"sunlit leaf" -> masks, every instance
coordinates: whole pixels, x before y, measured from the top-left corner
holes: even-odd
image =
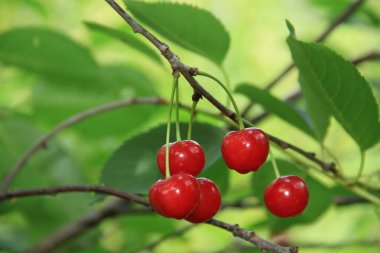
[[[378,142],[380,134],[380,128],[378,106],[368,83],[352,64],[331,50],[319,44],[300,42],[290,35],[287,40],[293,59],[301,75],[302,87],[308,85],[308,91],[304,93],[306,101],[309,99],[308,95],[313,94],[314,98],[319,98],[319,103],[331,113],[340,124],[355,141],[359,146],[361,150],[365,150],[371,147]]]
[[[94,31],[97,31],[112,37],[116,39],[120,40],[129,46],[139,51],[147,56],[152,60],[159,64],[162,64],[161,59],[153,49],[142,42],[134,36],[125,32],[124,32],[111,28],[96,23],[90,22],[85,22],[85,25],[90,29]]]
[[[238,86],[235,91],[239,93],[243,94],[249,98],[253,102],[257,103],[261,105],[269,112],[273,113],[285,121],[312,137],[315,138],[315,134],[304,118],[292,107],[288,103],[284,102],[272,95],[267,91],[258,88],[252,85],[243,83]]]
[[[223,25],[213,14],[206,10],[202,9],[186,4],[163,2],[144,2],[140,1],[124,0],[128,9],[139,19],[158,32],[175,43],[187,49],[206,57],[220,65],[223,61],[228,51],[230,40],[229,35]]]

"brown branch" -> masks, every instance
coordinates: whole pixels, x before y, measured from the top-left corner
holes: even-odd
[[[356,10],[366,1],[364,0],[356,0],[350,5],[337,17],[332,21],[329,25],[314,41],[319,43],[325,40],[339,25],[343,23],[356,12]],[[294,63],[290,63],[277,75],[270,82],[265,85],[265,89],[268,90],[272,89],[272,88],[288,74],[289,74],[291,70],[295,67]],[[250,102],[243,111],[242,115],[244,116],[247,115],[252,108],[254,104],[253,102]]]
[[[39,150],[46,147],[48,141],[58,133],[63,130],[88,118],[98,114],[112,110],[118,108],[131,105],[142,104],[166,104],[166,101],[158,97],[141,97],[135,98],[122,100],[115,102],[103,105],[77,114],[65,120],[59,124],[53,129],[48,133],[41,137],[34,145],[29,148],[21,158],[15,165],[6,175],[3,180],[2,187],[1,185],[0,193],[6,192],[6,191],[13,180],[20,171],[24,166],[29,159]]]
[[[114,189],[102,186],[89,186],[75,185],[73,186],[63,186],[47,188],[32,189],[9,192],[0,195],[0,201],[8,200],[18,198],[36,196],[51,195],[55,195],[60,193],[79,192],[94,192],[114,196],[120,198],[124,200],[131,201],[135,202],[146,207],[151,207],[148,201],[134,194],[132,194],[115,190]],[[267,250],[272,250],[277,253],[288,253],[297,252],[296,249],[298,248],[290,247],[284,247],[277,245],[262,238],[256,235],[254,232],[240,228],[236,225],[229,224],[215,219],[212,219],[206,223],[208,223],[212,225],[223,229],[232,232],[235,237],[238,237],[252,243],[264,252]]]
[[[234,225],[223,222],[218,220],[212,219],[207,222],[207,223],[212,225],[223,229],[230,232],[236,237],[238,237],[243,239],[257,246],[261,251],[265,252],[272,251],[270,252],[287,253],[297,253],[299,248],[295,247],[287,247],[281,246],[265,240],[258,236],[255,232],[240,228],[237,224]]]

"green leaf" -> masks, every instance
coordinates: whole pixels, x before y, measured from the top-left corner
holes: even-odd
[[[162,176],[156,164],[156,157],[158,149],[165,143],[166,125],[161,125],[147,132],[143,133],[128,140],[119,148],[112,155],[103,168],[100,182],[110,187],[134,193],[144,194],[148,192],[151,185]],[[193,129],[193,139],[197,141],[203,148],[206,156],[206,169],[216,161],[220,156],[220,141],[216,142],[214,140],[221,140],[225,133],[225,131],[210,125],[202,124],[195,124]],[[186,129],[187,125],[181,124],[182,136],[185,136]],[[172,140],[174,140],[174,131],[172,131]]]
[[[99,67],[86,49],[60,34],[44,28],[35,28],[21,28],[15,29],[0,35],[0,62],[34,72],[38,74],[50,84],[58,85],[60,88],[64,87],[73,89],[77,94],[79,89],[85,92],[83,95],[92,92],[98,96],[100,91],[103,95],[110,94],[119,96],[122,89],[128,89],[129,96],[140,95],[151,95],[155,93],[152,83],[145,75],[138,71],[130,68],[118,66],[109,66]]]
[[[4,63],[51,76],[68,76],[78,78],[86,72],[90,72],[97,69],[97,64],[88,51],[83,47],[77,44],[70,39],[56,32],[44,28],[32,27],[27,28],[18,28],[4,33],[0,35],[0,61]]]
[[[313,125],[314,132],[315,132],[320,142],[323,142],[327,132],[330,120],[331,114],[325,104],[321,103],[320,99],[316,93],[314,93],[310,86],[305,81],[301,74],[299,76],[299,82],[301,86],[302,92],[306,105],[306,109],[309,116]]]
[[[275,114],[282,119],[310,136],[314,138],[316,137],[314,132],[310,126],[302,116],[292,107],[288,103],[284,102],[270,94],[269,92],[258,88],[252,85],[243,83],[238,86],[235,91],[242,94],[246,96],[251,100],[263,106],[267,111]]]
[[[380,131],[379,115],[377,103],[368,83],[351,63],[324,46],[318,44],[301,42],[289,35],[287,42],[291,51],[293,59],[300,73],[303,85],[307,85],[310,92],[307,92],[303,95],[310,95],[311,90],[315,97],[319,99],[319,103],[329,111],[347,132],[356,142],[362,151],[366,150],[378,142]],[[306,100],[310,98],[305,97]]]
[[[85,25],[90,29],[94,31],[98,31],[102,33],[112,37],[118,39],[149,57],[150,59],[159,64],[162,65],[162,63],[161,59],[152,48],[148,46],[144,43],[142,42],[134,36],[127,33],[98,24],[91,22],[85,22]]]
[[[279,218],[271,214],[267,210],[268,218],[268,224],[273,231],[281,231],[296,224],[303,223],[310,223],[314,221],[328,209],[332,202],[332,194],[330,190],[313,178],[309,176],[302,170],[295,165],[285,160],[277,160],[279,170],[281,175],[296,175],[301,177],[307,184],[309,192],[309,202],[302,214],[296,217],[288,218]],[[259,200],[264,204],[263,195],[266,188],[275,178],[273,167],[271,162],[266,162],[259,170],[252,175],[252,185],[254,194],[259,197]]]
[[[228,51],[230,41],[229,36],[222,23],[211,13],[206,10],[185,4],[158,2],[151,3],[138,1],[124,0],[128,8],[132,14],[165,37],[185,48],[208,58],[217,64],[221,65]]]
[[[199,177],[202,177],[207,178],[213,181],[218,187],[222,194],[227,192],[229,184],[229,170],[226,165],[223,159],[219,158],[215,163],[210,166],[199,175]]]

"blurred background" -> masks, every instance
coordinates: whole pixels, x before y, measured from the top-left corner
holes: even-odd
[[[0,174],[1,178],[37,139],[67,117],[89,108],[119,99],[142,95],[158,95],[168,99],[171,84],[170,66],[165,62],[158,64],[122,42],[88,28],[84,22],[93,22],[133,34],[117,14],[103,1],[84,0],[80,1],[68,0],[45,1],[39,0],[0,0],[0,34],[20,27],[44,27],[64,35],[88,50],[97,64],[105,68],[118,69],[123,81],[133,81],[141,85],[138,90],[128,87],[116,86],[115,91],[104,93],[86,83],[80,85],[46,79],[38,73],[0,63]],[[247,82],[262,88],[292,61],[285,40],[288,35],[285,20],[290,20],[295,27],[298,38],[304,41],[312,41],[353,1],[347,0],[330,1],[326,0],[240,0],[236,1],[190,0],[181,2],[191,4],[210,11],[223,23],[230,36],[229,51],[221,69],[206,59],[169,42],[170,46],[186,64],[200,68],[226,81],[227,76],[232,90],[240,82]],[[12,189],[71,184],[97,184],[104,164],[114,151],[127,139],[166,121],[167,107],[139,105],[113,111],[87,120],[62,132],[48,144],[48,148],[34,156],[12,185]],[[254,231],[264,238],[300,246],[303,252],[380,252],[380,232],[379,211],[369,204],[337,205],[323,205],[321,212],[311,219],[275,227],[252,192],[252,178],[230,172],[223,191],[224,203],[234,203],[240,199],[244,200],[244,208],[234,207],[220,211],[216,218]],[[70,194],[61,196],[31,198],[0,203],[0,252],[21,252],[40,242],[63,226],[105,205],[86,194]],[[153,214],[136,213],[106,220],[83,235],[59,248],[56,252],[147,252],[151,250],[139,251],[164,236],[188,226],[186,222],[166,219]],[[347,59],[353,59],[374,51],[380,52],[380,0],[367,0],[359,10],[346,22],[340,25],[323,43]],[[184,233],[169,239],[152,248],[153,252],[184,252],[195,253],[218,252],[257,252],[254,248],[228,233],[207,225],[197,225]],[[338,160],[346,175],[355,176],[360,162],[360,151],[352,140],[333,119],[324,144]],[[269,116],[258,125],[266,131],[320,155],[320,144],[276,116]],[[380,144],[368,150],[364,173],[369,184],[380,187]],[[369,82],[378,101],[380,97],[380,60],[360,64],[359,70]],[[293,70],[272,90],[272,94],[282,99],[297,90],[297,71]],[[183,80],[180,93],[182,103],[190,105],[192,89]],[[204,86],[221,101],[226,101],[226,94],[216,85],[204,82]],[[197,121],[225,127],[220,121],[200,115]],[[313,176],[326,187],[335,187],[333,182],[317,173]],[[217,112],[207,101],[200,101],[199,108],[213,112]],[[249,102],[244,96],[236,95],[239,107],[244,108]],[[266,109],[256,105],[248,116],[253,117]],[[184,123],[188,120],[188,112],[183,110],[180,115]],[[287,159],[287,155],[276,150],[276,157]],[[301,100],[295,104],[301,109],[305,106]],[[333,160],[331,156],[325,155],[326,160]],[[321,194],[321,203],[325,195]]]

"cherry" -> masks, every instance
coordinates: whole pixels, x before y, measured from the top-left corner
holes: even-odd
[[[217,213],[220,208],[221,204],[221,195],[219,190],[216,184],[210,180],[205,178],[201,178],[197,179],[199,184],[200,188],[200,198],[199,203],[197,207],[186,219],[188,221],[194,223],[200,223],[206,221],[210,219]]]
[[[264,201],[267,208],[271,213],[277,216],[282,217],[290,217],[299,215],[306,207],[308,202],[309,196],[308,188],[306,184],[300,177],[296,176],[282,176],[274,181],[269,185],[267,187],[264,193]]]
[[[205,155],[203,150],[201,146],[196,142],[192,140],[186,140],[184,141],[180,141],[169,144],[169,162],[170,174],[172,175],[180,173],[186,173],[191,175],[196,176],[200,173],[205,165]],[[162,175],[166,177],[165,162],[166,144],[159,149],[157,156],[157,163]]]
[[[230,132],[223,138],[222,143],[221,150],[223,158],[229,168],[238,172],[242,174],[245,174],[252,171],[256,171],[265,161],[268,155],[269,149],[269,144],[268,139],[265,133],[261,130],[257,128],[247,128],[241,130]]]
[[[186,174],[177,174],[165,179],[161,179],[152,185],[149,192],[149,200],[152,207],[156,212],[165,217],[171,218],[182,219],[186,217],[197,207],[200,197],[200,190],[199,185],[197,181],[192,175]]]

